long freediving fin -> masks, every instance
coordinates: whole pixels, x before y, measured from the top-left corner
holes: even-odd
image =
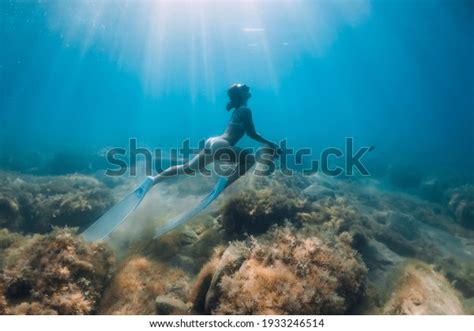
[[[91,225],[82,233],[87,241],[91,241],[102,240],[115,230],[127,217],[132,212],[136,209],[152,186],[154,181],[152,177],[147,177],[145,181],[133,191],[126,196],[109,210],[95,222]]]
[[[172,219],[163,226],[156,229],[154,239],[160,238],[162,236],[179,226],[182,225],[190,220],[195,216],[205,209],[223,192],[227,185],[228,181],[228,177],[220,177],[213,189],[200,203],[190,210],[179,215],[173,219]]]

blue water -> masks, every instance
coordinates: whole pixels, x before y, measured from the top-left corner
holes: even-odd
[[[287,139],[293,147],[310,147],[318,151],[325,147],[344,145],[344,137],[354,137],[356,145],[376,145],[371,157],[383,162],[416,164],[421,167],[444,168],[467,173],[474,165],[474,2],[457,0],[373,1],[231,1],[224,3],[201,1],[158,2],[12,1],[1,0],[0,5],[0,150],[5,159],[34,153],[45,155],[57,152],[79,150],[88,153],[112,146],[126,146],[130,137],[137,137],[140,145],[155,147],[179,147],[183,139],[190,138],[194,141],[221,133],[230,114],[225,111],[227,86],[236,81],[250,85],[253,96],[249,103],[258,132],[273,140]]]

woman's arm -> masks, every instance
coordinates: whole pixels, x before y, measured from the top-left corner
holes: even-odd
[[[266,144],[272,148],[277,149],[279,148],[279,146],[273,142],[266,139],[258,133],[256,132],[255,127],[254,125],[251,111],[247,108],[243,109],[242,110],[242,111],[245,117],[245,122],[246,132],[249,137],[261,143],[262,143]]]

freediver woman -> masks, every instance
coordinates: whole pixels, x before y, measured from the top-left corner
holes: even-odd
[[[223,135],[212,137],[206,140],[204,148],[195,157],[183,164],[170,167],[156,176],[149,176],[142,184],[113,207],[83,232],[84,237],[89,241],[101,240],[108,236],[119,225],[136,209],[148,191],[155,185],[170,177],[187,174],[194,174],[205,170],[205,166],[215,161],[235,164],[235,167],[230,175],[221,176],[213,189],[197,206],[169,221],[155,231],[155,238],[158,238],[186,222],[203,210],[218,197],[221,192],[244,174],[257,162],[257,157],[247,150],[235,146],[246,134],[251,138],[266,145],[271,149],[264,154],[274,157],[282,152],[277,144],[264,138],[256,132],[251,111],[246,105],[251,96],[249,87],[244,84],[234,84],[228,90],[229,101],[226,107],[227,111],[233,111]],[[260,157],[264,161],[268,161],[268,158]]]
[[[214,161],[236,163],[237,167],[227,181],[225,187],[231,184],[251,168],[256,162],[255,156],[246,150],[235,146],[246,134],[251,138],[270,147],[275,153],[279,153],[279,146],[275,143],[266,139],[256,132],[252,117],[252,112],[247,106],[248,101],[252,95],[248,86],[244,84],[234,84],[227,90],[229,101],[226,107],[227,111],[233,111],[229,122],[223,134],[218,136],[212,137],[206,140],[204,147],[196,156],[189,161],[183,164],[170,167],[153,178],[153,185],[155,185],[168,177],[185,174],[192,174],[203,171],[208,164]]]

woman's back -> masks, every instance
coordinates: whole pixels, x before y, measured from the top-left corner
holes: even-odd
[[[247,119],[247,114],[249,111],[248,107],[242,106],[233,111],[233,112],[224,133],[221,137],[227,140],[231,145],[235,145],[246,133]]]

